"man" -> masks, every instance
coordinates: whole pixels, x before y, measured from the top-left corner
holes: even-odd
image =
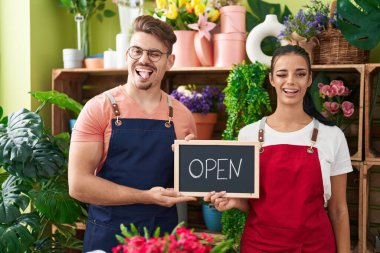
[[[99,249],[109,252],[117,243],[115,236],[119,231],[121,222],[127,226],[132,222],[141,232],[144,226],[151,232],[159,226],[162,233],[171,231],[177,223],[176,203],[190,201],[196,198],[183,196],[172,189],[174,181],[173,154],[171,147],[175,139],[193,139],[196,132],[195,124],[190,112],[180,103],[161,90],[161,82],[166,71],[172,67],[175,57],[171,53],[176,37],[169,25],[151,16],[140,16],[135,20],[129,48],[126,53],[128,68],[128,80],[126,84],[107,91],[91,99],[84,107],[73,130],[69,156],[69,187],[71,196],[81,201],[89,204],[89,213],[84,242],[84,252]]]

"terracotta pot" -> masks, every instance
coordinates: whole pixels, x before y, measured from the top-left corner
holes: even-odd
[[[94,69],[102,69],[104,65],[104,61],[103,58],[85,58],[84,60],[84,64],[85,68]]]
[[[236,5],[233,5],[229,6],[225,6],[221,8],[220,7],[221,31],[223,33],[246,33],[246,10],[244,6]]]
[[[217,121],[217,113],[210,113],[206,114],[196,113],[192,113],[193,117],[195,121],[197,130],[197,139],[200,140],[209,140],[211,139],[214,127]]]
[[[202,66],[213,66],[213,44],[211,39],[211,37],[209,41],[206,37],[200,37],[200,33],[198,32],[197,32],[194,39],[194,43],[196,54]]]
[[[201,65],[196,54],[194,43],[194,39],[197,32],[195,31],[176,30],[174,32],[177,38],[176,42],[173,46],[173,53],[175,56],[175,60],[173,68],[174,67],[192,67],[201,66]]]
[[[246,53],[245,47],[246,43],[246,35],[242,33],[220,33],[214,35],[213,40],[214,38],[214,67],[232,67],[233,64],[240,64],[245,59]]]

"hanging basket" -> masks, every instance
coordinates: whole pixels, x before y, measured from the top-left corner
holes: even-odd
[[[313,52],[314,57],[314,64],[360,64],[367,63],[369,59],[369,50],[363,50],[351,45],[343,36],[339,30],[334,28],[329,28],[328,30],[324,31],[317,36],[319,40],[319,45],[321,46],[315,48]]]

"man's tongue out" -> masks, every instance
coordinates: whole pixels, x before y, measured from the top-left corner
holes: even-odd
[[[143,69],[138,69],[136,70],[138,74],[138,75],[142,77],[144,79],[148,79],[152,73],[154,71]]]

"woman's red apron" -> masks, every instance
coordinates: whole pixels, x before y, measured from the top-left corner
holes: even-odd
[[[322,253],[332,253],[336,252],[334,235],[330,221],[324,208],[324,194],[321,170],[317,149],[313,147],[317,138],[318,130],[318,121],[314,120],[314,128],[311,140],[311,146],[300,146],[283,144],[264,147],[260,157],[260,198],[250,200],[250,210],[248,215],[241,242],[241,253],[277,252],[288,253],[304,252]],[[261,121],[259,133],[259,142],[264,143],[264,129],[266,118]]]

